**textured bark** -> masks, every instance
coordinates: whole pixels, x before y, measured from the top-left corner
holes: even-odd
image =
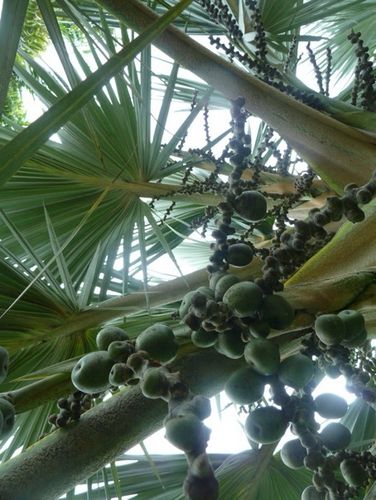
[[[21,454],[0,466],[0,498],[5,500],[53,500],[80,482],[161,427],[163,419],[167,412],[167,404],[160,400],[151,400],[143,397],[138,387],[121,392],[105,402],[95,407],[84,415],[79,422],[52,433],[26,450]],[[193,391],[212,395],[220,390],[230,373],[241,364],[241,361],[228,359],[211,350],[206,350],[179,358],[170,368],[180,371],[182,378]]]
[[[247,109],[264,120],[280,134],[317,172],[335,191],[340,192],[347,183],[353,182],[361,184],[367,181],[376,166],[376,140],[367,134],[346,125],[291,98],[233,65],[196,42],[179,30],[170,26],[153,42],[158,48],[221,92],[230,100],[244,95]],[[142,31],[158,18],[157,14],[137,0],[96,0],[100,4],[136,31]]]

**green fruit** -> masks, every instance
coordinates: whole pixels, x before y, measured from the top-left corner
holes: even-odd
[[[341,472],[344,478],[349,485],[356,488],[362,486],[366,482],[368,478],[368,474],[361,464],[354,459],[346,459],[341,462],[340,467]]]
[[[156,360],[163,363],[171,360],[176,355],[178,348],[178,344],[175,339],[174,333],[170,327],[164,324],[156,323],[140,333],[136,340],[136,349],[147,351],[152,359]]]
[[[304,466],[304,459],[307,455],[307,451],[305,447],[303,447],[299,439],[295,439],[285,443],[281,449],[280,454],[282,460],[285,465],[292,469],[298,469]]]
[[[259,221],[265,217],[267,209],[267,204],[266,199],[261,193],[257,191],[250,190],[248,191],[243,191],[240,195],[236,197],[234,204],[234,208],[239,215],[248,221],[255,222]]]
[[[179,316],[182,320],[188,313],[191,305],[192,296],[193,297],[196,292],[197,291],[193,290],[184,295],[184,296],[180,305],[179,310]]]
[[[266,321],[258,320],[260,321],[255,321],[250,324],[248,328],[251,335],[256,338],[265,338],[269,335],[270,331],[270,327],[268,323]]]
[[[324,344],[329,345],[335,345],[340,343],[345,337],[345,328],[343,320],[339,316],[335,314],[325,314],[318,317],[315,322],[315,332],[318,337]]]
[[[253,338],[245,345],[244,355],[246,362],[252,366],[256,371],[263,375],[272,375],[277,371],[280,365],[280,354],[278,345],[270,340],[259,338]]]
[[[149,358],[148,352],[144,351],[141,351],[131,354],[127,360],[127,364],[134,372],[137,376],[141,375],[147,363],[147,361]]]
[[[293,321],[295,315],[294,310],[290,304],[285,298],[280,295],[267,295],[264,300],[262,309],[263,319],[269,324],[271,328],[278,330],[283,330],[289,327]]]
[[[99,350],[103,351],[107,349],[111,342],[115,341],[119,341],[128,340],[129,337],[123,329],[113,326],[109,326],[101,329],[98,333],[96,339],[96,343]]]
[[[213,331],[206,331],[206,330],[202,328],[200,329],[192,332],[191,336],[191,340],[193,344],[199,347],[204,348],[210,347],[214,345],[216,343],[218,335],[217,332]]]
[[[326,498],[326,492],[318,492],[314,486],[307,486],[303,491],[301,496],[301,500],[325,500]]]
[[[110,372],[109,381],[112,386],[120,386],[126,384],[128,380],[136,377],[132,369],[124,363],[117,363],[113,365],[113,366]]]
[[[242,339],[240,331],[233,330],[232,330],[217,334],[217,342],[214,346],[216,350],[227,357],[231,359],[237,359],[243,356],[245,344]]]
[[[209,284],[210,289],[215,290],[216,285],[220,278],[229,274],[230,273],[228,273],[224,271],[216,271],[210,275]]]
[[[274,407],[261,407],[251,412],[248,416],[245,422],[245,430],[248,437],[255,442],[262,444],[269,444],[278,441],[284,434],[286,430],[288,422],[282,411]]]
[[[223,297],[223,301],[233,312],[236,316],[241,317],[251,316],[261,308],[263,297],[263,293],[260,287],[252,282],[246,281],[232,285],[226,292]]]
[[[8,373],[9,361],[9,357],[8,353],[6,349],[0,346],[0,383],[2,383],[5,379]]]
[[[238,277],[232,274],[228,274],[223,276],[217,281],[217,283],[215,287],[215,300],[219,301],[222,300],[224,295],[229,288],[240,281]]]
[[[144,373],[141,382],[141,390],[145,397],[149,398],[154,399],[166,396],[168,392],[169,387],[169,383],[164,370],[160,368],[148,368]]]
[[[4,398],[0,398],[0,440],[8,436],[12,430],[14,426],[15,420],[15,408],[8,400]]]
[[[367,331],[368,330],[364,329],[362,331],[358,333],[359,334],[351,339],[343,341],[343,345],[349,348],[358,347],[362,346],[366,341],[368,337]]]
[[[233,373],[227,381],[225,385],[225,391],[230,400],[237,404],[242,405],[250,404],[259,400],[263,396],[265,384],[265,380],[263,376],[254,371],[252,367],[242,367]]]
[[[329,423],[323,430],[320,434],[321,442],[331,451],[335,451],[340,450],[346,448],[350,444],[351,438],[351,433],[347,427],[340,423]]]
[[[316,397],[314,401],[315,406],[315,410],[319,413],[321,417],[329,419],[333,419],[342,418],[346,414],[348,407],[346,400],[341,397],[331,393],[325,393]]]
[[[203,424],[199,418],[194,415],[187,415],[168,419],[165,423],[165,429],[166,433],[165,436],[170,443],[188,454],[190,452],[196,454],[202,453],[205,449],[210,435],[210,430]]]
[[[114,363],[112,359],[109,356],[107,351],[95,351],[97,352],[92,352],[82,357],[75,366],[72,371],[71,377],[73,385],[79,390],[86,393],[91,394],[102,392],[106,390],[110,387],[109,376],[111,370]]]
[[[200,286],[196,291],[201,293],[207,297],[209,299],[214,299],[214,293],[212,289],[206,286]]]
[[[312,378],[314,374],[314,365],[310,358],[302,354],[298,354],[289,357],[281,363],[278,374],[280,381],[284,384],[295,389],[300,389],[306,386]]]
[[[228,250],[227,261],[230,264],[234,266],[240,267],[248,265],[252,261],[254,253],[250,246],[244,243],[237,243],[229,246]]]
[[[130,342],[125,340],[126,341],[113,341],[108,347],[108,351],[110,358],[114,361],[122,362],[126,362],[128,358],[134,351],[134,347]]]
[[[349,341],[353,340],[365,331],[365,323],[363,315],[359,311],[347,309],[342,311],[338,313],[338,317],[339,316],[343,322],[345,331],[344,340]]]

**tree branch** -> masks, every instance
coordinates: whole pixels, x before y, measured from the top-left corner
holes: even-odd
[[[315,170],[335,191],[341,192],[344,186],[351,182],[362,184],[369,178],[376,165],[376,146],[369,135],[346,125],[291,98],[238,68],[199,44],[179,30],[171,26],[153,42],[158,48],[221,92],[230,100],[240,96],[245,96],[247,109],[264,120],[280,134]],[[128,26],[137,31],[145,30],[158,17],[156,13],[137,0],[95,0],[101,5],[105,7]]]

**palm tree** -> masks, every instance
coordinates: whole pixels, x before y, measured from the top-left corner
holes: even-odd
[[[0,344],[10,352],[10,371],[0,390],[10,398],[18,414],[11,441],[1,452],[0,498],[52,499],[64,493],[73,499],[75,484],[87,480],[88,498],[105,498],[137,493],[139,498],[179,498],[187,466],[182,456],[137,458],[137,463],[121,465],[114,462],[127,450],[161,427],[168,408],[162,399],[146,399],[138,386],[126,386],[85,413],[80,421],[53,432],[49,419],[56,409],[56,400],[74,392],[70,372],[84,354],[96,350],[96,333],[105,325],[124,327],[132,340],[157,321],[173,328],[180,350],[169,366],[194,393],[216,395],[241,363],[212,349],[201,349],[191,343],[191,331],[175,314],[186,292],[208,285],[209,244],[189,242],[195,228],[212,227],[217,204],[224,199],[227,185],[217,174],[231,180],[230,156],[213,157],[212,148],[234,133],[226,126],[219,137],[204,137],[205,145],[196,151],[185,147],[183,142],[198,116],[213,108],[229,108],[232,101],[243,95],[245,110],[263,120],[247,154],[252,166],[242,176],[249,182],[257,181],[272,203],[266,219],[251,227],[235,214],[233,222],[238,239],[242,236],[260,251],[249,265],[231,269],[242,281],[261,277],[263,252],[283,226],[283,206],[291,219],[305,219],[312,208],[325,206],[327,197],[341,195],[346,184],[365,185],[376,167],[374,69],[363,70],[359,61],[376,50],[371,26],[376,17],[373,0],[257,2],[218,2],[220,12],[211,1],[156,2],[154,11],[138,0],[56,0],[4,0],[0,28],[1,55],[0,110],[5,101],[12,74],[41,101],[46,111],[27,127],[15,120],[20,115],[5,107],[0,136],[0,204],[1,295]],[[374,202],[364,204],[365,219],[359,223],[335,221],[330,228],[337,232],[286,274],[283,295],[296,309],[294,323],[274,336],[284,358],[296,353],[318,314],[331,313],[347,308],[362,312],[370,340],[375,330],[374,282],[375,258],[372,243],[376,215]],[[221,498],[259,499],[295,499],[310,482],[312,473],[304,468],[292,472],[281,460],[274,442],[235,456],[216,455],[209,458],[219,481]],[[358,398],[342,420],[352,432],[352,449],[362,450],[374,440],[374,407]],[[47,68],[36,56],[45,44],[30,51],[25,21],[38,11],[41,38],[48,36],[61,64],[61,72]],[[302,42],[316,44],[311,58],[320,86],[319,93],[307,88],[296,76]],[[166,139],[165,131],[173,104],[184,101],[190,108],[178,129]],[[149,268],[160,256],[168,256],[179,277],[158,281]],[[302,177],[293,165],[301,158],[308,163],[311,188],[299,197],[293,188]],[[216,45],[229,53],[227,58],[201,46],[192,35],[222,36]],[[150,42],[171,58],[169,74],[160,74]],[[329,75],[350,82],[335,99],[329,97]],[[373,366],[368,351],[357,348],[352,362],[363,363]],[[196,271],[184,275],[181,263],[194,251]],[[360,30],[368,49],[353,37],[356,52],[346,35]],[[181,77],[181,66],[192,71],[201,81]],[[154,95],[162,96],[158,117],[152,108]],[[91,484],[100,481],[104,483],[96,493]],[[150,482],[150,465],[157,477]],[[364,79],[372,83],[366,94]],[[372,484],[366,492],[373,499]],[[238,25],[244,36],[233,30]]]

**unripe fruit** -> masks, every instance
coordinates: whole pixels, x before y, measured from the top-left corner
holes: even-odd
[[[344,338],[345,341],[352,340],[360,334],[365,330],[365,323],[363,315],[359,311],[347,309],[342,311],[338,313],[338,317],[340,317],[343,322],[345,331]]]
[[[262,308],[263,319],[269,324],[271,328],[279,330],[283,330],[289,327],[293,321],[295,316],[294,311],[292,307],[286,299],[280,295],[268,295],[264,300]]]
[[[214,299],[214,293],[212,289],[206,286],[199,286],[196,291],[204,295],[209,299]]]
[[[227,274],[227,275],[222,276],[218,281],[215,287],[215,300],[222,300],[223,297],[227,290],[233,285],[239,282],[239,278],[235,275],[231,274]]]
[[[9,401],[4,398],[0,398],[0,440],[8,436],[12,430],[14,426],[15,420],[15,409],[13,405]]]
[[[262,444],[269,444],[278,441],[284,434],[288,423],[282,411],[274,407],[261,407],[251,412],[248,416],[245,422],[245,430],[248,437],[255,442]]]
[[[302,354],[298,354],[289,357],[282,362],[279,368],[278,375],[282,383],[296,389],[300,389],[306,386],[312,378],[314,374],[314,365],[310,358]]]
[[[210,347],[214,345],[216,343],[218,335],[217,332],[213,331],[206,331],[205,329],[201,328],[199,330],[195,331],[192,332],[191,336],[191,340],[193,344],[199,347],[204,348]]]
[[[325,393],[316,397],[314,401],[315,406],[315,410],[324,418],[333,419],[342,418],[346,414],[348,407],[346,400],[341,397],[331,393]]]
[[[191,304],[192,297],[193,297],[196,292],[197,291],[193,290],[184,295],[179,308],[179,315],[181,319],[183,319],[189,311]]]
[[[134,346],[130,342],[125,340],[126,341],[114,341],[109,345],[107,350],[110,357],[113,361],[121,362],[125,362],[132,353],[134,353]]]
[[[359,462],[353,459],[346,459],[341,462],[340,467],[341,472],[344,478],[349,485],[356,488],[362,486],[368,478],[368,475],[366,471]]]
[[[256,321],[251,323],[248,328],[249,328],[249,331],[253,337],[258,338],[265,338],[269,335],[270,331],[270,327],[268,323],[264,321],[259,320],[261,321]]]
[[[173,416],[183,416],[193,414],[201,420],[203,420],[209,417],[211,413],[211,406],[210,399],[205,397],[201,395],[195,395],[193,398],[185,403],[179,404],[177,406],[173,411]]]
[[[72,371],[71,377],[73,385],[80,391],[90,394],[100,393],[108,389],[110,385],[109,380],[109,375],[114,362],[109,356],[107,351],[95,351],[87,354],[81,358],[75,366]]]
[[[368,337],[367,331],[368,330],[364,329],[362,331],[358,333],[358,335],[353,338],[349,340],[346,340],[342,342],[344,346],[348,348],[359,347],[363,345],[366,341]]]
[[[224,276],[230,274],[224,271],[217,271],[213,273],[212,273],[209,280],[209,285],[210,289],[215,290],[216,285],[219,280],[220,279]]]
[[[132,369],[124,363],[117,363],[113,365],[113,366],[110,372],[109,379],[110,384],[114,386],[120,386],[126,384],[128,380],[136,377]]]
[[[314,486],[308,486],[308,487],[304,489],[301,496],[301,500],[326,500],[326,492],[318,492]]]
[[[256,371],[263,375],[272,375],[277,371],[280,365],[280,354],[278,345],[270,340],[258,338],[252,338],[246,345],[244,352],[245,361],[252,366]]]
[[[199,418],[193,415],[187,415],[170,419],[165,422],[166,439],[173,445],[187,453],[192,452],[196,454],[202,453],[205,449],[210,435],[210,430],[203,424]]]
[[[233,373],[227,381],[225,385],[225,391],[228,397],[235,403],[241,405],[250,404],[259,400],[263,396],[265,384],[265,379],[250,367],[242,367]]]
[[[244,243],[237,243],[229,246],[228,250],[227,261],[230,264],[234,266],[240,267],[248,265],[252,261],[254,253],[250,246]]]
[[[321,442],[331,451],[335,451],[340,450],[346,448],[350,444],[351,438],[351,433],[347,427],[340,423],[329,423],[323,430],[320,434]]]
[[[233,312],[236,316],[241,317],[250,316],[259,310],[261,306],[263,298],[262,290],[252,282],[241,282],[233,285],[227,290],[223,297],[223,301]]]
[[[318,337],[324,344],[329,345],[335,345],[340,343],[344,340],[345,336],[345,328],[343,320],[339,316],[335,314],[325,314],[318,317],[315,322],[315,332]]]
[[[234,204],[234,208],[239,215],[248,221],[255,222],[259,221],[265,217],[267,209],[267,203],[265,198],[262,194],[257,191],[250,190],[248,191],[243,191],[240,195],[236,197]]]
[[[154,399],[166,396],[168,392],[169,387],[169,383],[165,373],[163,369],[159,368],[148,368],[144,373],[141,382],[141,390],[145,397],[149,398]]]
[[[99,350],[103,351],[107,350],[107,349],[111,342],[115,341],[119,341],[128,340],[129,337],[123,329],[113,326],[109,326],[101,329],[98,333],[96,339],[96,343]]]
[[[307,454],[306,448],[302,446],[299,439],[295,439],[285,443],[281,449],[280,454],[282,460],[284,464],[290,468],[294,469],[298,469],[304,466],[304,459]]]
[[[217,342],[214,347],[219,352],[227,357],[231,359],[237,359],[243,356],[245,344],[242,339],[240,332],[235,330],[231,330],[217,335]]]
[[[152,359],[156,360],[163,363],[171,360],[177,354],[178,346],[174,334],[171,328],[166,325],[156,323],[140,333],[136,340],[136,349],[147,351]]]
[[[5,379],[8,373],[9,361],[9,357],[8,353],[6,349],[0,346],[0,383],[2,383]]]

